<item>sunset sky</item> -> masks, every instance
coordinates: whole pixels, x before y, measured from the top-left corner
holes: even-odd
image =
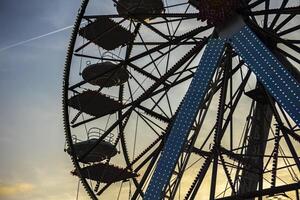
[[[0,159],[0,200],[12,200],[25,199],[38,200],[75,199],[77,186],[75,178],[69,175],[72,166],[68,156],[63,152],[64,146],[64,137],[62,125],[61,102],[61,92],[63,65],[71,29],[63,31],[13,47],[11,45],[72,25],[81,0],[64,1],[58,0],[47,1],[43,0],[0,0],[0,23],[1,27],[0,36],[0,91],[1,95],[0,114]]]
[[[0,23],[1,27],[0,36],[0,91],[1,95],[0,106],[0,193],[0,200],[19,200],[23,199],[36,200],[56,200],[60,199],[67,200],[72,200],[76,199],[78,179],[69,173],[73,168],[69,157],[64,151],[65,140],[62,119],[61,93],[64,63],[72,26],[80,4],[80,0],[53,0],[49,1],[43,0],[0,0]],[[79,200],[89,199],[80,186]],[[194,175],[197,171],[192,171],[190,175]],[[107,5],[100,8],[105,10]]]

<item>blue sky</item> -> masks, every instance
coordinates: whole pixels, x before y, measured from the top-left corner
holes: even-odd
[[[14,200],[19,199],[75,199],[76,179],[68,174],[72,168],[67,155],[63,153],[64,143],[64,138],[62,126],[61,103],[61,92],[63,65],[70,34],[70,29],[20,45],[6,49],[8,46],[72,25],[81,0],[69,1],[54,0],[50,1],[42,0],[0,0],[0,23],[1,27],[0,36],[0,88],[1,98],[0,103],[0,159],[0,199]]]

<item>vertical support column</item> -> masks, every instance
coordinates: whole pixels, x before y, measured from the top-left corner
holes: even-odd
[[[147,189],[144,198],[146,200],[158,200],[162,199],[163,193],[168,183],[176,164],[181,151],[185,144],[190,130],[197,115],[200,104],[201,105],[214,73],[218,65],[225,46],[225,41],[218,39],[210,39],[204,52],[196,72],[182,103],[179,108],[178,113],[175,119],[169,135],[167,139],[153,176]]]
[[[273,114],[271,107],[267,104],[262,103],[257,101],[253,116],[252,117],[252,126],[250,131],[249,138],[247,146],[248,146],[245,154],[245,158],[249,160],[253,165],[259,168],[255,169],[251,166],[245,166],[245,168],[242,172],[238,194],[241,194],[256,191],[258,184],[262,187],[262,183],[263,175],[262,173],[263,169],[263,157],[259,157],[264,155],[266,147],[266,141],[268,137]],[[257,157],[251,157],[251,155],[257,155]],[[259,85],[256,87],[260,87]]]

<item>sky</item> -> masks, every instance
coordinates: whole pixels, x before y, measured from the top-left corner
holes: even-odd
[[[0,106],[0,183],[0,200],[18,200],[22,199],[39,200],[76,199],[78,178],[70,176],[70,172],[73,168],[68,155],[63,151],[65,143],[62,121],[61,94],[64,62],[71,31],[70,27],[74,22],[80,4],[80,0],[65,1],[57,0],[48,1],[44,0],[0,0],[0,23],[1,27],[0,36],[0,91],[1,95]],[[81,200],[88,199],[84,191],[80,191],[79,196]]]
[[[77,181],[75,177],[70,176],[69,173],[72,168],[69,158],[63,151],[64,147],[64,134],[62,126],[61,97],[62,75],[65,56],[71,29],[66,30],[22,44],[12,47],[11,45],[67,27],[73,24],[78,9],[80,4],[80,0],[65,1],[57,0],[48,1],[44,0],[0,0],[0,7],[0,91],[1,95],[0,106],[0,170],[0,200],[37,199],[53,200],[58,199],[74,199],[76,194]]]
[[[48,1],[44,0],[0,0],[0,91],[1,96],[0,105],[0,159],[0,200],[18,200],[23,199],[38,200],[75,199],[77,190],[77,179],[71,176],[70,172],[73,167],[67,154],[63,152],[65,142],[62,121],[61,97],[62,77],[67,47],[71,31],[70,27],[74,22],[80,4],[80,0],[65,1],[59,0]],[[86,192],[80,191],[79,196],[82,200],[87,199]]]

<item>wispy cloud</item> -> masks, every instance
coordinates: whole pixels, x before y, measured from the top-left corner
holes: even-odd
[[[73,25],[69,25],[71,26],[67,26],[63,28],[58,29],[48,33],[38,36],[22,41],[18,42],[2,48],[0,49],[0,53],[4,51],[12,48],[15,47],[31,42],[36,40],[39,39],[43,38],[56,33],[69,29],[73,27]]]
[[[24,183],[8,184],[4,184],[0,183],[0,197],[9,196],[19,195],[20,194],[30,193],[34,190],[35,186],[29,183]]]

